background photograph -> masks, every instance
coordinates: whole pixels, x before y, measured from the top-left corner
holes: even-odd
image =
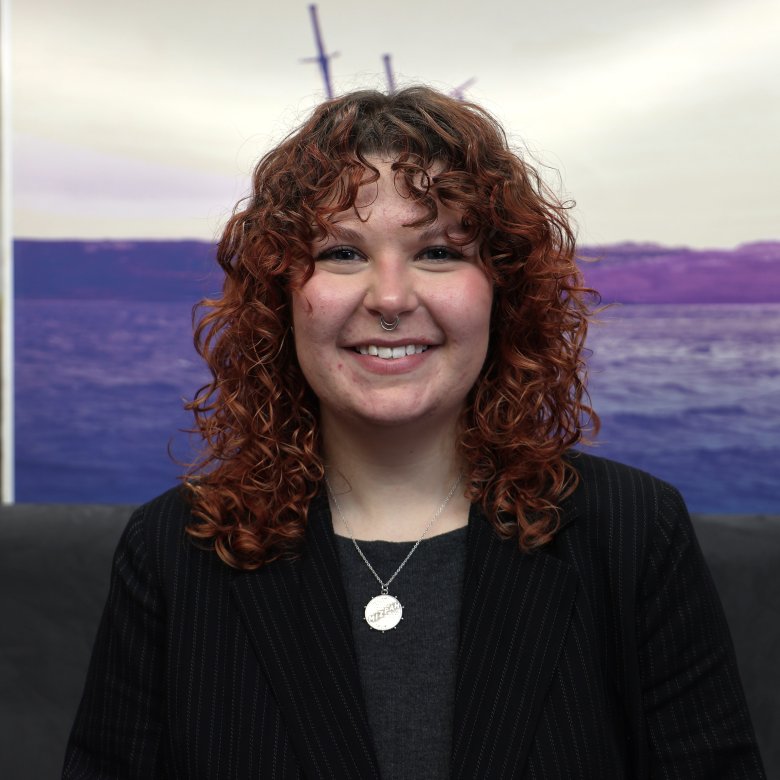
[[[213,247],[234,204],[247,193],[253,164],[328,95],[366,87],[385,90],[421,82],[475,101],[491,111],[508,129],[510,143],[540,167],[548,184],[573,206],[583,273],[608,304],[589,334],[589,393],[604,424],[591,452],[639,466],[677,485],[693,513],[778,514],[780,510],[780,171],[775,145],[780,134],[780,7],[764,0],[687,0],[506,3],[495,1],[378,4],[325,0],[317,5],[318,29],[309,5],[195,0],[120,4],[85,0],[23,0],[11,8],[13,305],[15,409],[15,497],[18,502],[141,503],[171,486],[194,455],[183,405],[208,378],[192,346],[192,305],[221,288]]]

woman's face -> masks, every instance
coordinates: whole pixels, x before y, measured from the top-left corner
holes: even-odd
[[[313,275],[291,296],[296,350],[301,369],[319,401],[322,420],[395,426],[438,417],[445,422],[455,421],[483,365],[488,347],[493,288],[481,265],[476,245],[457,246],[446,235],[462,231],[459,214],[438,204],[438,221],[424,228],[404,227],[420,218],[426,211],[397,189],[389,161],[371,159],[381,173],[377,182],[361,186],[355,210],[344,212],[333,220],[331,234],[311,246],[315,265]],[[400,322],[392,331],[380,327],[380,315],[386,323]]]

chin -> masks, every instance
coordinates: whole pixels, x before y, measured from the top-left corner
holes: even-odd
[[[364,411],[360,416],[364,424],[373,425],[384,428],[396,428],[411,425],[429,424],[438,422],[440,423],[450,418],[457,418],[459,411],[445,410],[438,405],[411,408],[407,405],[401,408],[396,407],[383,409],[374,408],[369,411]]]

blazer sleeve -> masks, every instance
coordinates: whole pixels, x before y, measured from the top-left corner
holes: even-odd
[[[162,758],[162,711],[164,698],[162,676],[165,618],[163,600],[146,543],[142,510],[138,510],[131,518],[123,534],[114,557],[109,594],[97,635],[83,696],[67,748],[63,773],[63,778],[151,778],[163,775]]]
[[[677,491],[664,483],[660,494],[656,522],[649,528],[644,566],[638,587],[637,633],[640,679],[649,751],[649,776],[653,778],[765,778],[737,669],[733,645],[717,592],[695,536],[684,502]]]

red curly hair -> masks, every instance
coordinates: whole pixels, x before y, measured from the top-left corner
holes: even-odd
[[[550,542],[558,527],[560,502],[572,492],[578,479],[565,454],[598,419],[589,404],[584,382],[583,349],[593,291],[585,287],[575,261],[575,239],[563,205],[546,189],[537,172],[510,149],[501,126],[481,108],[422,86],[387,94],[362,90],[322,103],[302,126],[261,159],[254,172],[252,194],[237,206],[219,242],[217,260],[226,274],[221,298],[201,302],[203,313],[195,327],[195,344],[214,377],[188,405],[205,446],[185,478],[195,519],[187,529],[191,536],[209,543],[228,565],[248,570],[301,550],[310,500],[319,492],[324,473],[319,437],[318,405],[299,368],[291,335],[290,291],[305,282],[314,269],[310,243],[327,231],[332,216],[353,207],[361,184],[380,175],[366,158],[376,154],[392,160],[410,195],[427,210],[419,224],[435,221],[439,202],[459,211],[469,240],[479,241],[482,261],[495,289],[487,360],[462,412],[460,446],[467,498],[480,503],[502,537],[515,537],[524,551]]]

